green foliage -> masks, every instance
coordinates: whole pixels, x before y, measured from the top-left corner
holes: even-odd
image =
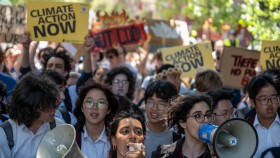
[[[172,0],[168,1],[164,0],[158,0],[157,3],[158,8],[157,13],[160,18],[165,19],[175,18],[181,15],[189,18],[194,20],[194,29],[200,28],[207,19],[213,18],[212,26],[214,30],[221,31],[221,24],[229,24],[235,30],[239,23],[243,26],[247,26],[249,31],[251,32],[255,40],[280,40],[280,0],[198,0]]]
[[[248,30],[251,32],[255,39],[260,40],[280,40],[280,1],[278,0],[245,0],[245,4],[242,9],[243,9],[243,13],[241,16],[242,22],[246,25],[244,26],[248,26]]]

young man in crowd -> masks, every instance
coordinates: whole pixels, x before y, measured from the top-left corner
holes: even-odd
[[[55,118],[55,112],[58,106],[57,105],[58,96],[59,96],[58,90],[51,80],[41,75],[38,75],[30,73],[22,77],[22,78],[17,85],[14,90],[9,107],[9,113],[10,119],[6,121],[1,125],[0,132],[0,158],[17,158],[32,157],[36,157],[36,152],[39,145],[42,139],[50,130],[59,125],[63,123],[61,120]]]
[[[176,97],[178,93],[176,87],[171,83],[167,81],[163,80],[158,80],[150,83],[146,89],[144,99],[145,97],[145,107],[147,118],[147,130],[145,142],[146,152],[146,158],[150,158],[152,154],[152,153],[159,145],[170,144],[177,140],[181,138],[180,135],[177,134],[173,131],[167,128],[167,111],[170,107],[169,101],[175,97]]]
[[[212,120],[212,123],[218,126],[222,124],[225,121],[230,119],[234,117],[235,109],[234,109],[232,104],[231,101],[233,97],[233,92],[222,88],[218,88],[220,89],[211,89],[207,91],[206,90],[206,94],[210,96],[212,100],[212,103],[211,108],[214,118],[214,120]]]
[[[267,75],[258,75],[251,79],[248,86],[248,91],[251,105],[253,106],[253,111],[248,119],[250,123],[254,126],[257,132],[259,141],[258,147],[256,152],[255,157],[261,157],[262,153],[269,148],[274,147],[279,147],[280,143],[280,134],[279,136],[280,128],[280,122],[279,115],[277,111],[279,107],[279,90],[277,85],[271,76]],[[267,153],[265,158],[272,158],[271,153]]]

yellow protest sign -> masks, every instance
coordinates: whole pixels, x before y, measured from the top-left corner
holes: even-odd
[[[84,3],[45,2],[41,2],[39,3],[35,1],[29,1],[27,7],[27,30],[30,32],[32,40],[39,41],[65,42],[79,44],[83,43],[85,35],[88,33],[88,25],[89,9],[89,5]]]
[[[262,45],[260,59],[260,63],[263,69],[264,70],[274,68],[280,68],[280,41],[262,41]]]
[[[210,69],[215,69],[214,65],[214,61],[212,55],[212,47],[210,42],[204,42],[206,43],[202,43],[193,45],[185,46],[181,46],[166,48],[160,49],[162,50],[163,60],[164,64],[171,64],[177,67],[181,68],[182,72],[181,78],[190,77],[194,77],[195,75],[196,69],[203,67]]]

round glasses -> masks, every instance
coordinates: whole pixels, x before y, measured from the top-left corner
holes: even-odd
[[[127,80],[122,80],[114,79],[112,82],[112,84],[116,85],[120,85],[120,84],[124,85],[128,85],[129,81]]]
[[[212,113],[207,113],[205,114],[199,113],[197,114],[196,114],[192,116],[187,116],[187,118],[192,117],[194,117],[197,122],[199,123],[203,123],[205,119],[206,116],[208,120],[211,121],[214,119],[214,114]]]
[[[152,100],[147,100],[147,101],[146,105],[150,108],[153,108],[156,104],[159,110],[164,110],[165,106],[166,108],[167,103],[168,102],[166,102],[162,100],[161,100],[157,102],[156,102]]]
[[[105,105],[107,105],[107,103],[104,99],[100,99],[95,102],[94,101],[93,99],[88,99],[83,102],[83,103],[85,107],[85,108],[90,109],[96,104],[98,109],[100,110],[105,108]]]

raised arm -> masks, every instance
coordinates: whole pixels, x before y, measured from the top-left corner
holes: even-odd
[[[83,60],[84,68],[84,73],[90,73],[92,72],[91,59],[91,55],[93,48],[95,45],[94,41],[90,34],[89,34],[85,37],[84,48],[84,62]]]
[[[26,32],[20,37],[19,42],[20,40],[20,45],[19,45],[22,52],[23,53],[21,65],[22,68],[28,68],[30,67],[29,54],[29,50],[31,41],[30,34],[29,32]]]
[[[39,42],[35,41],[37,42],[32,42],[30,49],[30,53],[29,57],[30,67],[33,72],[34,70],[35,72],[36,68],[34,60],[36,54],[36,50],[39,44]]]

